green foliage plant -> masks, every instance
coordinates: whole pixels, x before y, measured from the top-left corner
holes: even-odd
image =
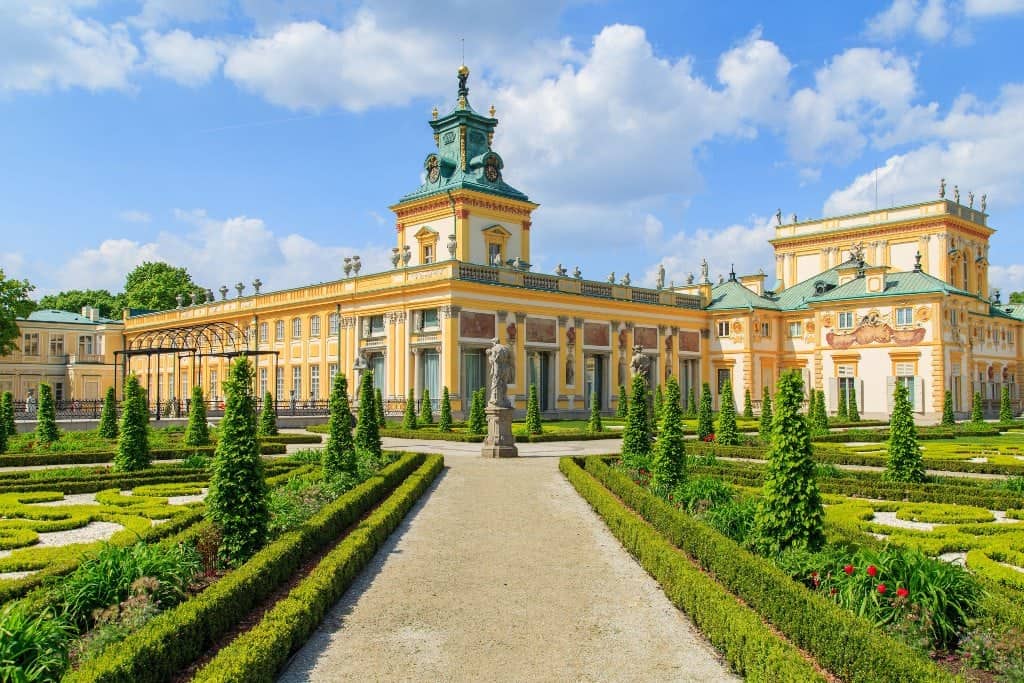
[[[849,397],[847,407],[847,420],[850,422],[860,422],[860,418],[856,388],[855,383],[850,385]]]
[[[255,400],[251,393],[253,378],[253,367],[247,357],[243,356],[232,362],[225,384],[225,412],[218,428],[219,436],[212,465],[206,514],[221,534],[219,557],[228,565],[237,566],[243,563],[264,545],[267,538],[269,517],[268,492],[256,429]]]
[[[379,427],[386,427],[386,419],[384,401],[381,389],[380,388],[376,388],[373,393],[374,401],[374,410],[376,417],[377,423]]]
[[[526,429],[528,434],[541,434],[543,431],[540,413],[538,392],[536,384],[531,384],[529,390],[526,419]]]
[[[115,439],[118,435],[118,426],[115,389],[111,387],[106,391],[98,428],[98,435],[107,439]]]
[[[377,413],[377,404],[373,382],[373,370],[368,370],[363,372],[361,377],[359,406],[360,410],[355,435],[355,444],[356,452],[360,459],[366,460],[372,463],[379,463],[382,455],[382,449],[380,435],[380,422]]]
[[[698,413],[695,391],[694,387],[691,386],[688,393],[685,416],[691,419],[696,418]]]
[[[421,398],[419,414],[418,419],[421,424],[426,425],[433,425],[434,421],[432,404],[429,389],[424,388]]]
[[[702,386],[701,396],[699,409],[697,417],[698,422],[697,427],[697,438],[702,441],[705,440],[714,433],[711,392],[709,385],[706,381]]]
[[[808,411],[808,420],[811,437],[824,435],[828,433],[828,419],[825,405],[824,392],[816,389],[811,389],[810,401]]]
[[[982,402],[982,398],[980,392],[975,392],[973,396],[971,415],[971,422],[975,424],[982,424],[985,422],[983,413]]]
[[[849,412],[848,409],[848,404],[847,391],[844,390],[842,386],[838,386],[838,406],[836,416],[836,420],[843,422],[848,421]]]
[[[800,412],[803,395],[803,381],[797,373],[787,372],[778,381],[767,467],[762,492],[762,499],[755,518],[756,544],[766,554],[775,554],[790,547],[818,550],[824,542],[824,512],[815,477],[815,466],[807,423]]]
[[[725,446],[733,446],[739,444],[739,436],[736,421],[735,401],[731,381],[727,380],[722,385],[720,392],[720,407],[717,431],[715,435],[715,442]]]
[[[949,389],[944,392],[943,410],[941,422],[941,425],[950,427],[955,426],[956,422],[953,407],[952,393]]]
[[[646,381],[642,373],[637,373],[633,378],[631,388],[631,395],[626,425],[624,430],[621,454],[622,461],[625,466],[634,469],[642,468],[648,466],[652,440],[652,430],[649,419]]]
[[[60,437],[60,432],[56,422],[56,414],[52,388],[49,383],[40,383],[39,388],[39,400],[37,417],[36,438],[37,445],[46,446],[57,441]]]
[[[653,399],[653,404],[652,425],[655,430],[660,426],[665,398],[662,387],[660,384],[656,386]]]
[[[74,628],[62,615],[54,613],[51,609],[35,611],[21,603],[9,603],[0,610],[0,680],[12,683],[40,683],[59,680],[69,665],[68,646],[75,632]]]
[[[14,416],[13,397],[11,391],[5,391],[0,398],[0,421],[5,429],[5,433],[9,436],[14,436],[17,432]]]
[[[142,413],[147,410],[143,392],[136,375],[132,372],[125,380],[117,449],[114,459],[114,469],[120,471],[137,471],[147,468],[151,461],[147,420],[143,419]]]
[[[409,388],[408,394],[404,410],[402,428],[408,430],[416,430],[418,427],[418,423],[416,409],[416,405],[413,388]]]
[[[759,421],[759,437],[766,443],[770,440],[773,416],[771,394],[768,387],[764,386],[762,392],[762,402],[761,413]]]
[[[1002,424],[1011,424],[1014,419],[1010,395],[1010,389],[1008,384],[1004,383],[1001,390],[999,412],[999,422]]]
[[[685,440],[682,421],[680,388],[675,376],[670,376],[667,383],[662,411],[662,419],[651,462],[651,484],[655,490],[667,493],[672,491],[686,479],[686,463]]]
[[[35,288],[26,280],[19,280],[7,278],[0,267],[0,356],[6,356],[18,348],[17,344],[21,333],[17,323],[17,318],[25,318],[31,313],[35,306],[28,295]]]
[[[468,418],[468,427],[471,434],[476,435],[482,435],[487,433],[487,428],[485,410],[485,388],[480,388],[472,393],[470,400],[470,412]]]
[[[188,421],[184,439],[185,444],[191,446],[203,446],[210,444],[210,437],[207,419],[205,402],[202,387],[197,384],[192,388]]]
[[[354,421],[349,404],[347,379],[344,374],[339,372],[335,376],[329,403],[330,414],[328,423],[329,435],[322,457],[322,466],[324,477],[327,481],[335,480],[342,476],[354,477],[358,470],[358,460],[352,433]]]
[[[279,433],[276,416],[276,407],[274,399],[268,390],[264,395],[258,422],[258,436],[262,437],[275,436]]]
[[[598,392],[595,390],[591,392],[590,413],[587,428],[588,432],[593,433],[599,433],[603,431],[603,426],[600,408]]]
[[[743,417],[747,419],[754,419],[754,414],[750,390],[749,389],[745,389],[744,402]]]
[[[615,417],[619,419],[625,419],[628,415],[629,398],[626,389],[625,385],[619,385],[618,398]]]
[[[447,433],[452,431],[452,425],[453,421],[451,409],[450,395],[447,385],[442,389],[442,397],[440,409],[440,417],[438,427],[439,432]]]
[[[924,482],[925,472],[921,449],[917,439],[917,432],[906,385],[897,383],[894,393],[894,405],[890,421],[888,449],[888,458],[885,475],[888,480],[900,482]]]

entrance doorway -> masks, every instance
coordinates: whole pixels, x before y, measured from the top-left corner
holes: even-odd
[[[550,352],[532,352],[529,358],[529,384],[537,386],[539,408],[542,412],[551,410],[551,369],[552,365]]]
[[[607,361],[604,355],[590,355],[585,358],[585,392],[584,396],[585,406],[589,411],[591,405],[592,397],[596,393],[599,410],[604,410],[606,402],[605,382]]]

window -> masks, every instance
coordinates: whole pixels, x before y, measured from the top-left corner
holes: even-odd
[[[719,321],[717,324],[717,337],[728,337],[730,334],[730,321]]]
[[[64,400],[64,389],[63,382],[54,382],[54,399],[57,404],[61,404]]]
[[[953,327],[957,325],[957,311],[953,310],[952,309],[949,313],[950,319],[950,323]]]
[[[501,251],[501,244],[492,242],[488,244],[488,264],[493,265],[503,263]]]
[[[269,323],[265,322],[259,324],[259,335],[258,339],[260,343],[264,343],[268,341],[269,333]]]
[[[340,317],[338,313],[333,313],[329,315],[329,330],[328,335],[335,336],[339,334],[340,324]]]
[[[336,376],[338,372],[338,364],[334,363],[329,364],[329,390],[333,391],[334,381]]]
[[[791,338],[798,338],[802,336],[802,326],[801,322],[797,321],[791,321],[788,325],[788,336]]]
[[[895,366],[896,383],[906,385],[908,392],[908,396],[911,406],[915,405],[914,383],[915,375],[915,364],[911,362],[897,362]]]
[[[310,337],[319,337],[321,330],[321,325],[320,316],[314,316],[310,317]]]
[[[760,336],[764,338],[770,337],[770,324],[767,322],[760,322]]]
[[[49,354],[51,357],[64,356],[64,335],[50,335],[49,344]]]
[[[854,314],[850,311],[838,313],[838,325],[839,329],[852,329],[854,325],[853,322]]]
[[[260,367],[258,373],[259,398],[261,401],[268,391],[268,369],[265,367]]]
[[[422,248],[422,262],[425,264],[429,264],[435,262],[434,248],[434,244],[424,244]]]
[[[39,356],[39,333],[25,333],[22,350],[23,354],[27,356]]]
[[[302,334],[302,322],[300,318],[297,317],[292,319],[292,338],[297,339],[301,338]]]
[[[275,322],[275,341],[279,342],[284,340],[285,332],[285,324],[283,320],[279,320]]]
[[[853,398],[854,386],[855,381],[854,366],[850,365],[837,365],[838,387],[840,395],[845,395],[845,403],[848,405]]]
[[[275,400],[279,400],[285,394],[284,377],[284,368],[278,366],[275,370]]]
[[[434,308],[430,309],[425,309],[422,311],[421,330],[427,330],[438,329],[439,327],[438,309]]]
[[[317,401],[320,397],[320,365],[312,365],[310,368],[310,398]]]
[[[217,370],[210,370],[210,384],[209,391],[211,400],[216,400],[218,395],[218,375]]]
[[[370,317],[370,336],[382,336],[385,334],[384,317],[383,315],[374,315]]]
[[[913,312],[912,307],[900,307],[896,309],[896,322],[898,326],[908,326],[913,324]]]
[[[301,386],[302,370],[301,366],[293,366],[292,371],[292,397],[296,399],[301,398]]]
[[[79,355],[93,355],[93,347],[94,339],[92,335],[80,335],[78,341],[78,351]]]

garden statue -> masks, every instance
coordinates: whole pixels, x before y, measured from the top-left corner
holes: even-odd
[[[488,406],[504,408],[513,408],[507,394],[507,386],[513,379],[512,355],[509,347],[500,343],[497,339],[493,339],[491,348],[487,350],[487,355],[490,366],[490,392]]]
[[[640,375],[648,377],[651,360],[648,356],[643,353],[643,347],[639,345],[634,345],[633,350],[634,353],[631,360],[631,371],[633,376]]]
[[[513,356],[510,347],[500,343],[498,339],[494,339],[491,348],[487,350],[490,374],[490,398],[485,409],[487,420],[487,435],[481,447],[481,456],[486,457],[514,457],[519,456],[512,430],[513,406],[507,395],[508,384],[514,380]]]

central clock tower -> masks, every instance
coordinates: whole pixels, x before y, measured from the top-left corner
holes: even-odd
[[[455,235],[455,258],[464,262],[509,265],[517,259],[527,267],[530,261],[529,238],[532,212],[538,205],[529,201],[525,194],[506,183],[503,176],[504,162],[491,146],[497,122],[493,105],[487,117],[478,113],[468,103],[468,67],[462,65],[458,72],[459,89],[456,108],[441,118],[435,108],[431,123],[436,150],[428,154],[423,163],[424,183],[390,208],[396,215],[397,247],[403,253],[408,245],[411,256],[409,265],[419,265],[453,258],[447,248],[450,235]]]

